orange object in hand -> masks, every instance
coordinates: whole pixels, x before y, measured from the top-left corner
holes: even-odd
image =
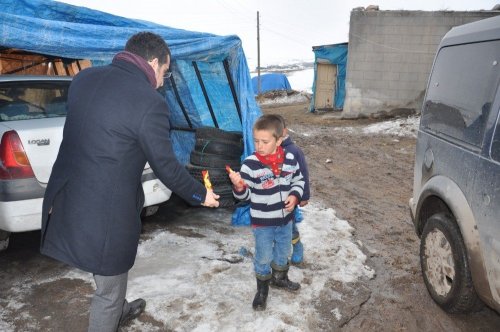
[[[234,172],[229,165],[226,165],[225,167],[226,171],[230,174],[230,173],[234,173]]]
[[[207,190],[213,190],[212,184],[210,180],[208,170],[203,170],[202,172],[202,176],[204,184]]]
[[[225,168],[228,173],[229,174],[234,173],[234,169],[233,171],[229,165],[226,165]],[[244,181],[242,180],[240,180],[238,184],[242,187],[246,187],[246,185]]]

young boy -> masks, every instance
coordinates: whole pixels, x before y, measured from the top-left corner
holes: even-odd
[[[285,151],[293,154],[299,165],[300,170],[304,178],[304,189],[301,201],[298,206],[302,207],[307,205],[310,198],[309,173],[307,163],[303,152],[292,140],[289,136],[285,120],[281,115],[276,115],[283,123],[284,130],[283,141],[281,145]],[[302,221],[297,219],[298,207],[294,212],[295,218],[294,216],[292,227],[292,244],[293,246],[292,255],[290,260],[293,265],[303,263],[303,246],[300,240],[300,234],[296,223]]]
[[[255,239],[255,249],[254,266],[257,282],[257,291],[252,304],[254,310],[265,310],[269,285],[291,291],[296,291],[300,288],[300,284],[288,280],[288,259],[291,249],[293,211],[303,195],[304,181],[297,162],[291,153],[285,153],[281,145],[283,137],[283,124],[279,118],[269,115],[262,115],[255,123],[253,129],[254,142],[256,151],[245,159],[239,172],[233,172],[229,175],[233,185],[233,193],[237,199],[250,201],[250,210],[251,222]]]

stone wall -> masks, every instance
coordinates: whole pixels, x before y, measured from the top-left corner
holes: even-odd
[[[351,12],[349,38],[346,86],[346,95],[342,117],[347,118],[370,117],[378,117],[419,113],[425,92],[428,78],[437,48],[442,38],[452,27],[500,14],[500,11],[480,11],[468,12],[446,11],[431,12],[419,11],[367,11],[356,9]]]

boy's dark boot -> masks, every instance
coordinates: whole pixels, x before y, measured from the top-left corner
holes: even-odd
[[[271,276],[269,275],[267,276],[257,276],[256,281],[257,279],[257,292],[255,295],[252,305],[253,309],[257,311],[262,311],[266,309],[266,304],[269,288],[269,284]]]
[[[272,276],[270,284],[272,287],[281,288],[292,292],[296,291],[301,288],[299,283],[293,282],[288,279],[288,275],[289,265],[283,266],[278,266],[271,263],[272,271]]]

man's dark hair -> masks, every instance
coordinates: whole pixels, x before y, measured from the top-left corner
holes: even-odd
[[[269,130],[277,140],[283,136],[284,126],[284,122],[277,116],[273,114],[265,114],[258,118],[253,127],[254,130]]]
[[[150,61],[157,57],[160,65],[166,63],[167,55],[170,59],[171,54],[168,46],[162,37],[156,34],[149,32],[140,32],[130,37],[125,46],[125,51],[133,53],[140,56],[148,61]]]

